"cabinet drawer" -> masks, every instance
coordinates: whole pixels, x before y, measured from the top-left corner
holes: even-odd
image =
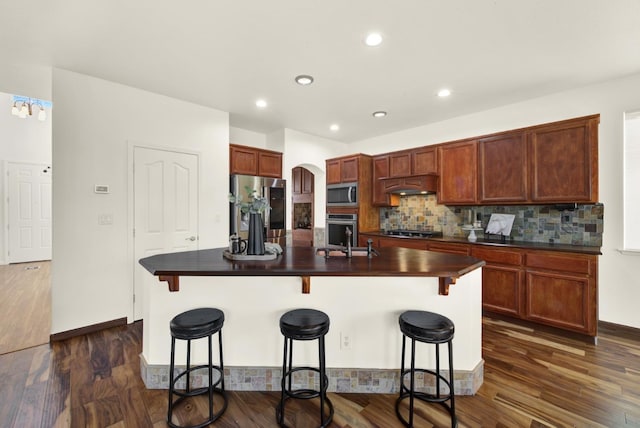
[[[588,275],[594,275],[595,258],[591,256],[559,254],[543,252],[530,252],[526,254],[526,266],[535,268],[565,272],[576,273]]]
[[[443,252],[448,253],[465,255],[469,255],[469,249],[468,245],[464,244],[452,243],[448,243],[430,242],[428,245],[428,249],[431,251]]]
[[[398,238],[386,238],[382,237],[378,239],[380,247],[395,247],[424,250],[427,250],[427,245],[425,241],[416,239]]]
[[[489,263],[495,263],[509,265],[521,266],[523,263],[523,253],[517,251],[497,249],[472,247],[471,254],[472,256],[483,260]]]

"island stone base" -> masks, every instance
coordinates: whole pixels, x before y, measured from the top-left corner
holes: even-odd
[[[327,374],[329,378],[328,392],[344,393],[376,393],[393,394],[399,392],[399,369],[327,368]],[[245,391],[280,391],[280,385],[282,369],[271,367],[231,367],[227,366],[224,370],[225,376],[225,386],[226,390]],[[474,395],[483,383],[483,374],[484,362],[483,360],[471,371],[462,371],[454,370],[454,388],[456,395]],[[148,389],[169,389],[169,365],[148,365],[143,355],[140,355],[142,379]],[[298,376],[294,376],[294,388],[318,388],[318,385],[309,385],[307,373],[301,371]],[[207,372],[203,370],[201,374],[196,373],[192,378],[193,386],[207,385]],[[424,385],[422,374],[418,372],[416,379],[418,388],[425,388],[425,392],[432,393],[436,390],[434,385]],[[442,374],[448,379],[448,371],[443,369]],[[184,370],[184,366],[176,366],[176,371]],[[428,381],[434,380],[429,376]]]

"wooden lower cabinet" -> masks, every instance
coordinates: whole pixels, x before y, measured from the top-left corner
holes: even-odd
[[[466,255],[470,255],[470,247],[468,244],[452,243],[440,242],[428,241],[428,251],[434,251],[455,254]]]
[[[427,250],[427,241],[416,239],[386,237],[377,235],[372,235],[364,233],[359,233],[359,246],[366,247],[368,239],[371,239],[373,248],[392,247],[397,247],[414,249]]]
[[[490,311],[592,336],[597,335],[597,256],[569,253],[527,250],[521,249],[505,250],[482,247],[472,247],[471,256],[485,260],[486,264],[483,268],[483,309]]]
[[[537,252],[527,254],[526,266],[525,293],[527,297],[523,315],[525,319],[593,336],[597,335],[597,256],[549,252]]]
[[[482,272],[482,302],[484,310],[595,337],[597,333],[597,281],[598,259],[596,255],[495,246],[417,239],[395,238],[363,233],[359,239],[359,246],[366,246],[367,239],[372,239],[374,248],[391,246],[409,248],[423,249],[454,254],[470,255],[486,262]]]
[[[415,249],[423,250],[427,250],[427,242],[424,240],[415,239],[397,238],[393,238],[379,237],[379,247],[397,247]]]
[[[520,251],[493,249],[474,245],[471,250],[471,256],[484,260],[487,264],[483,267],[482,278],[482,295],[483,309],[511,316],[519,317],[523,310],[524,304],[524,287],[523,282],[524,276],[522,265],[524,254]]]

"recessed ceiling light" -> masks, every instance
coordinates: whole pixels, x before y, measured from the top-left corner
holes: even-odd
[[[336,132],[334,131],[338,131],[340,128],[338,124],[334,124],[330,125],[330,130]]]
[[[388,114],[387,113],[386,111],[377,111],[373,113],[372,112],[373,117],[379,118],[384,117]]]
[[[439,98],[440,97],[448,97],[451,93],[452,92],[448,89],[444,88],[444,89],[439,90],[437,94]]]
[[[259,108],[266,108],[267,106],[267,102],[263,99],[258,99],[256,102],[256,106]]]
[[[367,46],[374,47],[380,45],[382,41],[382,35],[378,33],[371,33],[366,36],[365,43]]]
[[[313,77],[309,75],[299,75],[295,77],[295,81],[299,84],[304,86],[309,85],[314,81]]]

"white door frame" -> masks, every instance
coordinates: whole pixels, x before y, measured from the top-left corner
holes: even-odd
[[[135,219],[134,168],[134,163],[135,157],[134,152],[136,148],[173,152],[183,154],[194,155],[197,157],[198,169],[198,192],[197,196],[198,212],[198,232],[200,228],[199,224],[201,216],[200,213],[200,200],[202,168],[201,161],[202,156],[201,152],[175,147],[155,145],[142,142],[129,140],[127,141],[128,149],[128,179],[127,177],[128,189],[127,232],[127,257],[130,262],[130,294],[131,298],[129,302],[130,306],[128,323],[136,320],[136,307],[134,302],[135,288],[135,270],[138,262],[135,258],[135,241],[134,237]]]

